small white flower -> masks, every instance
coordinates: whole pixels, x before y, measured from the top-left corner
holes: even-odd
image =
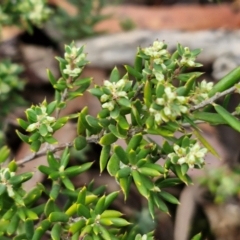
[[[166,116],[170,116],[172,113],[170,108],[168,107],[164,107],[164,112]]]
[[[157,104],[162,106],[163,105],[165,104],[165,100],[162,98],[157,98],[156,101]]]
[[[187,102],[187,98],[183,96],[177,96],[177,98],[175,98],[179,101],[178,102],[182,103],[186,103]]]
[[[200,149],[195,155],[197,156],[195,157],[202,158],[206,155],[207,151],[207,149],[205,148]]]
[[[76,64],[85,59],[86,58],[86,54],[85,53],[81,53],[78,57],[74,59],[74,63]]]
[[[63,70],[63,73],[68,75],[72,77],[76,77],[81,73],[82,69],[81,68],[77,68],[71,69],[71,66],[70,65],[66,65],[66,69]]]
[[[179,106],[180,111],[183,113],[187,113],[188,109],[186,106]]]
[[[166,55],[168,53],[166,49],[164,49],[158,52],[159,56]]]
[[[160,113],[156,113],[154,116],[154,118],[157,123],[161,122],[161,114]]]
[[[154,74],[156,78],[159,82],[163,82],[165,77],[164,78],[164,74],[162,72],[158,72],[154,71]]]
[[[145,48],[144,51],[145,54],[149,56],[152,56],[153,54],[152,48]]]
[[[186,54],[190,54],[190,50],[189,47],[184,47],[184,53]]]
[[[116,95],[119,97],[127,97],[127,93],[124,91],[119,91],[121,92],[117,92]]]
[[[106,108],[110,111],[112,111],[114,108],[114,104],[111,100],[110,102],[107,102],[102,105],[102,108]]]
[[[166,95],[169,100],[174,100],[176,96],[176,94],[172,92],[172,91],[170,87],[166,87],[165,90],[164,89]]]
[[[163,42],[155,41],[153,43],[153,47],[155,50],[159,50],[163,48],[164,44]]]
[[[104,80],[103,85],[107,87],[108,88],[112,88],[112,84],[113,85],[110,81],[106,80]]]
[[[51,126],[50,125],[46,125],[47,127],[48,132],[53,132],[53,130]]]
[[[149,110],[150,113],[155,113],[156,111],[154,108],[150,107]]]
[[[48,116],[47,115],[46,120],[48,123],[52,123],[55,122],[56,118],[55,120],[55,117]]]
[[[187,60],[187,65],[191,67],[193,67],[195,64],[194,59],[189,58],[191,59]]]

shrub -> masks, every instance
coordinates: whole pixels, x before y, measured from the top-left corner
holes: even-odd
[[[0,149],[0,231],[1,239],[41,239],[45,233],[53,239],[99,239],[146,240],[153,239],[153,232],[142,235],[137,233],[133,226],[131,231],[125,231],[131,224],[119,210],[111,209],[111,205],[121,190],[124,195],[125,201],[128,197],[130,188],[134,184],[140,195],[147,200],[149,213],[154,221],[156,209],[168,213],[167,202],[178,204],[178,200],[171,194],[166,191],[166,187],[171,187],[183,182],[188,185],[193,183],[187,173],[189,169],[204,167],[204,157],[208,151],[217,156],[216,152],[202,136],[197,124],[201,122],[207,122],[211,124],[226,124],[240,132],[240,122],[235,116],[238,111],[231,113],[221,106],[214,102],[221,97],[227,97],[234,92],[239,92],[239,83],[240,68],[235,69],[216,84],[204,80],[197,81],[202,74],[191,70],[202,65],[195,62],[200,49],[191,50],[178,44],[176,50],[172,55],[167,49],[167,43],[154,41],[153,45],[145,48],[138,48],[135,60],[134,66],[125,65],[126,74],[122,76],[117,68],[113,69],[108,80],[104,81],[102,86],[97,85],[89,89],[92,78],[80,78],[84,68],[88,63],[83,47],[77,48],[74,43],[65,46],[64,58],[57,57],[61,73],[61,77],[57,80],[48,69],[48,78],[56,92],[54,101],[50,102],[44,101],[38,105],[33,105],[25,111],[26,119],[18,119],[19,124],[23,131],[16,131],[22,141],[28,144],[34,153],[19,161],[9,161],[9,149],[5,146]],[[99,162],[99,172],[107,171],[110,176],[119,184],[119,191],[107,193],[103,187],[94,190],[93,182],[76,189],[71,178],[89,170],[93,163],[89,162],[73,166],[69,165],[71,147],[81,151],[90,143],[96,143],[102,146]],[[45,154],[47,159],[47,165],[36,166],[51,182],[51,190],[47,189],[43,184],[39,183],[32,189],[25,191],[22,186],[23,182],[30,181],[34,173],[28,172],[17,174],[18,168],[23,164]],[[76,114],[60,117],[60,112],[73,99],[82,96],[86,90],[99,100],[102,106],[101,110],[96,117],[89,115],[86,107]],[[77,119],[77,136],[74,141],[59,145],[53,134],[65,125],[71,119]],[[163,138],[162,144],[153,141],[149,135],[157,135]],[[67,200],[64,206],[58,206],[57,201],[61,196],[65,196]],[[47,201],[43,203],[37,202],[43,194],[47,197]],[[64,150],[60,158],[54,154],[60,150]],[[120,139],[125,143],[126,147],[118,143]],[[180,132],[182,136],[176,137],[175,132]],[[163,165],[157,160],[163,159]],[[200,239],[199,235],[193,239]]]

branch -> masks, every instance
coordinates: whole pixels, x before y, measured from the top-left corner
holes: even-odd
[[[22,166],[26,163],[33,160],[34,159],[43,156],[45,156],[47,153],[49,151],[53,153],[60,151],[67,147],[72,147],[73,145],[72,141],[71,143],[68,143],[60,144],[54,147],[53,145],[49,145],[45,148],[44,148],[37,152],[32,154],[32,155],[27,156],[24,158],[16,162],[18,166]],[[192,111],[197,110],[206,106],[214,102],[221,97],[233,92],[236,90],[236,87],[234,86],[220,93],[217,93],[212,97],[206,100],[195,106],[190,107],[190,111]],[[91,137],[87,138],[87,142],[90,143],[98,143],[99,137],[98,135],[98,137],[94,136],[96,137]],[[141,85],[137,90],[136,93],[138,93],[134,96],[135,98],[140,91],[141,91],[142,87]],[[186,124],[181,125],[184,127],[188,127],[190,125],[186,123]],[[57,112],[57,116],[59,113],[60,112]],[[140,131],[137,130],[135,133]],[[64,95],[67,93],[63,94]],[[199,122],[200,123],[203,121]]]
[[[22,167],[23,167],[25,163],[26,163],[40,157],[47,155],[47,152],[50,152],[55,153],[60,151],[66,148],[67,147],[71,147],[73,146],[73,142],[68,142],[70,143],[65,143],[54,146],[55,145],[48,145],[44,148],[43,148],[39,151],[30,155],[25,157],[26,158],[21,159],[15,163],[19,166]],[[100,136],[92,136],[94,137],[89,137],[86,139],[88,143],[98,143],[99,137]]]
[[[193,106],[190,108],[190,112],[191,111],[197,110],[206,106],[213,103],[214,102],[218,99],[221,98],[221,97],[233,92],[236,90],[236,87],[234,86],[222,92],[218,93],[217,93],[212,97],[206,100],[195,106]]]

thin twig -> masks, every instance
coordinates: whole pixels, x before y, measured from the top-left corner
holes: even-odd
[[[197,105],[191,107],[190,110],[191,111],[197,110],[206,106],[213,103],[214,102],[218,99],[221,98],[221,97],[233,92],[236,90],[236,87],[234,86],[222,92],[218,93],[217,93],[212,97],[204,101]]]
[[[40,157],[44,156],[49,152],[55,153],[60,151],[66,148],[67,147],[71,147],[73,146],[73,142],[68,142],[70,143],[65,143],[54,146],[55,145],[48,145],[44,148],[43,148],[37,152],[27,156],[25,158],[21,159],[16,162],[17,165],[23,167],[25,163],[26,163]],[[94,136],[86,138],[86,139],[88,143],[98,143],[99,139],[99,136]]]

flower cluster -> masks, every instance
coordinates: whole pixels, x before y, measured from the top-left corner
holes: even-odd
[[[74,43],[69,46],[65,46],[65,49],[66,51],[64,55],[65,59],[67,63],[64,70],[63,69],[63,73],[71,77],[78,77],[81,73],[82,72],[84,63],[86,63],[86,55],[87,54],[83,53],[83,48],[77,48],[74,44]]]
[[[151,57],[152,58],[154,63],[159,64],[164,63],[162,62],[168,58],[169,58],[170,53],[166,50],[167,46],[164,42],[154,41],[152,46],[146,48],[142,50],[146,55]]]
[[[181,96],[177,96],[176,91],[175,93],[171,87],[167,87],[164,89],[164,93],[162,97],[163,98],[157,98],[155,102],[149,110],[152,115],[154,115],[155,121],[159,124],[163,122],[173,121],[176,120],[177,116],[187,113],[188,109],[187,105],[188,103],[188,97]],[[162,106],[160,110],[156,109],[158,106]]]
[[[0,5],[0,25],[5,24],[9,22],[9,15],[5,13],[4,14],[4,10]]]
[[[168,159],[169,157],[174,164],[176,159],[177,159],[177,162],[176,163],[181,165],[182,164],[186,163],[190,168],[194,168],[195,165],[202,167],[204,164],[204,158],[206,154],[209,151],[205,148],[200,146],[199,143],[196,142],[195,144],[192,144],[187,147],[180,147],[180,146],[176,144],[173,146],[174,152],[169,154],[168,155]]]
[[[46,104],[45,100],[40,106],[38,106],[27,109],[26,113],[29,118],[30,118],[32,122],[25,131],[32,132],[37,129],[39,129],[39,133],[43,136],[45,136],[49,133],[52,133],[53,131],[52,125],[56,122],[56,121],[55,117],[49,116],[47,112]]]
[[[233,197],[234,196],[239,196],[240,188],[240,183],[239,168],[233,169],[233,170],[223,166],[220,168],[211,169],[207,171],[205,176],[200,178],[199,181],[201,186],[207,187],[210,192],[213,196],[216,203],[222,203],[226,201],[228,199]]]
[[[20,90],[22,89],[24,85],[22,81],[19,81],[19,77],[18,76],[22,71],[22,67],[9,61],[4,61],[0,63],[0,77],[2,100],[4,99],[2,98],[8,97],[3,95],[8,93],[12,90],[15,89]]]
[[[208,99],[208,94],[212,88],[213,86],[213,82],[208,82],[205,80],[204,80],[199,83],[198,87],[195,88],[193,93],[193,97],[191,99],[192,102],[196,104],[197,104],[207,99]]]
[[[128,96],[126,90],[123,88],[125,87],[127,83],[131,83],[132,82],[126,79],[120,79],[119,81],[115,82],[111,82],[107,80],[104,81],[103,85],[105,88],[105,93],[101,96],[100,101],[103,102],[102,107],[107,109],[110,111],[112,111],[113,110],[115,105],[115,101],[120,98],[124,98],[128,99]]]
[[[193,67],[195,66],[195,62],[196,58],[191,52],[188,47],[185,47],[184,50],[182,57],[182,59],[180,61],[180,65],[183,66]]]
[[[10,18],[11,18],[10,14],[12,14],[14,19],[19,16],[17,14],[26,21],[30,22],[34,25],[40,26],[43,22],[47,20],[52,12],[51,9],[46,6],[46,1],[44,0],[30,0],[26,1],[9,1],[11,2],[9,8],[13,10],[13,13],[9,13],[9,22],[11,21]],[[12,22],[15,24],[17,23]]]
[[[49,15],[51,14],[51,10],[48,8],[47,8],[44,0],[29,0],[31,1],[26,1],[29,5],[29,9],[31,9],[28,14],[28,19],[33,23],[37,25],[39,25],[43,22],[48,19]]]

